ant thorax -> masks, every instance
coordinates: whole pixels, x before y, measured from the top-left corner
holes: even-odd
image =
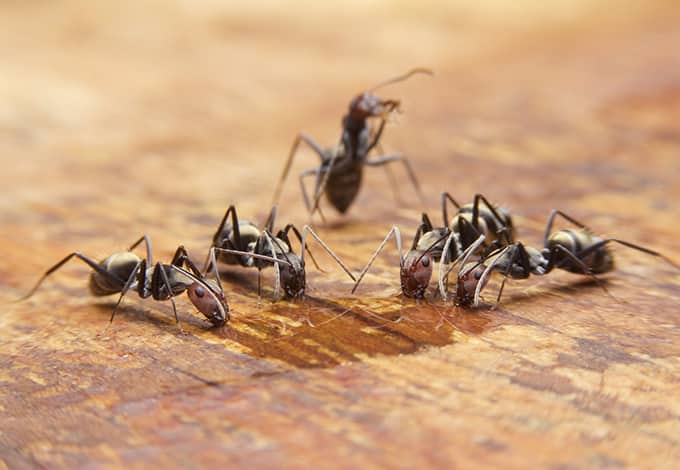
[[[344,157],[350,157],[351,160],[365,159],[369,147],[371,143],[371,129],[367,124],[365,119],[358,121],[351,120],[346,117],[343,120],[343,129],[342,140],[335,150],[335,154],[336,162]]]
[[[449,230],[445,228],[433,228],[433,230],[424,233],[420,238],[415,248],[415,250],[422,252],[427,251],[434,260],[440,260],[446,241],[445,237],[449,232]],[[458,234],[454,232],[454,238],[450,244],[449,252],[445,258],[444,262],[447,263],[456,258],[462,250]]]
[[[548,270],[549,260],[546,256],[543,250],[539,250],[530,246],[525,246],[525,250],[529,257],[529,262],[532,274],[541,275],[546,274]]]

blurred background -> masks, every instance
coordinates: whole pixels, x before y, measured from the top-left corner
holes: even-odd
[[[680,60],[676,48],[680,13],[675,2],[630,2],[625,5],[591,1],[509,2],[413,2],[349,1],[339,5],[283,2],[151,1],[4,1],[0,6],[0,44],[2,60],[0,79],[0,157],[3,163],[1,213],[5,233],[20,235],[4,242],[36,244],[18,249],[42,250],[48,244],[104,246],[149,231],[169,250],[179,241],[202,244],[229,203],[237,203],[242,213],[264,218],[271,193],[296,132],[305,130],[324,146],[337,142],[341,119],[351,98],[375,83],[418,65],[433,68],[435,77],[417,77],[381,91],[381,96],[403,100],[403,111],[383,134],[385,151],[404,151],[411,159],[429,198],[429,208],[421,207],[399,168],[395,170],[403,184],[400,204],[396,204],[382,169],[367,170],[366,183],[348,219],[363,224],[409,221],[423,209],[436,212],[438,195],[444,189],[466,201],[478,190],[520,214],[541,219],[554,206],[589,216],[627,218],[636,193],[645,190],[663,210],[653,217],[662,236],[665,224],[678,215],[666,197],[677,179],[677,105],[680,100]],[[316,156],[306,150],[299,155],[284,192],[281,213],[286,220],[305,222],[296,174],[317,164]],[[204,237],[195,237],[192,224],[205,222]],[[638,159],[645,150],[644,166]]]

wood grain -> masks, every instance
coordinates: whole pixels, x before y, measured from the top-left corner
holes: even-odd
[[[156,259],[168,259],[180,242],[200,261],[228,204],[236,203],[242,216],[259,223],[266,217],[273,187],[295,133],[303,129],[325,146],[337,141],[341,117],[353,95],[378,81],[417,65],[434,68],[434,78],[418,77],[382,92],[403,101],[404,113],[385,131],[384,148],[409,154],[425,187],[428,207],[422,207],[397,168],[401,191],[396,202],[383,171],[368,169],[364,188],[346,218],[325,210],[332,220],[318,232],[357,271],[395,222],[410,239],[423,209],[437,218],[438,194],[445,189],[464,201],[480,191],[514,211],[522,240],[538,245],[548,211],[558,207],[587,222],[595,231],[643,244],[679,259],[680,137],[680,10],[673,1],[611,7],[604,2],[488,2],[473,7],[465,2],[344,2],[342,7],[269,1],[243,5],[209,1],[125,1],[4,2],[0,7],[0,160],[0,240],[3,254],[0,275],[0,467],[251,467],[415,468],[428,467],[672,468],[680,457],[680,361],[679,272],[643,254],[617,249],[617,270],[604,278],[614,300],[591,283],[565,272],[510,285],[500,310],[461,310],[435,299],[419,302],[398,297],[397,254],[388,250],[353,297],[347,280],[317,248],[325,273],[309,270],[310,297],[302,301],[270,303],[272,272],[267,272],[265,298],[257,301],[255,271],[224,270],[233,319],[224,330],[211,329],[185,298],[178,300],[185,336],[178,331],[167,304],[128,298],[111,328],[103,335],[114,299],[94,299],[87,291],[87,268],[74,262],[54,276],[29,301],[14,303],[48,266],[75,249],[98,259],[123,248],[146,232],[153,238]],[[307,223],[294,176],[284,192],[279,222]],[[312,152],[301,152],[294,174],[317,163]]]

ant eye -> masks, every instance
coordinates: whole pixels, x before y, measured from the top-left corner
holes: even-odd
[[[475,279],[479,280],[481,278],[482,274],[482,272],[480,271],[476,271],[474,275]]]
[[[196,287],[195,291],[194,291],[197,297],[201,298],[204,296],[204,292],[202,288],[200,287]]]
[[[430,261],[429,257],[426,256],[422,258],[421,262],[422,266],[426,267],[429,266],[430,262]]]

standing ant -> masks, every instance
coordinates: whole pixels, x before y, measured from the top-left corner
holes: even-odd
[[[320,167],[303,171],[299,177],[301,189],[306,207],[311,217],[318,209],[323,220],[324,217],[318,205],[321,197],[324,193],[332,205],[341,213],[345,213],[354,200],[360,188],[364,166],[382,166],[394,162],[400,162],[404,165],[409,177],[421,200],[423,199],[418,182],[407,157],[400,153],[393,153],[372,158],[368,158],[369,153],[378,145],[389,115],[394,111],[399,109],[400,100],[382,100],[372,92],[386,85],[402,81],[417,73],[433,74],[429,69],[416,68],[403,75],[387,80],[356,96],[350,103],[348,112],[342,119],[342,135],[337,146],[325,150],[304,132],[300,132],[295,138],[273,197],[273,205],[277,205],[285,181],[300,143],[304,142],[321,158]],[[315,175],[315,184],[312,204],[307,193],[304,178]],[[368,120],[375,117],[381,120],[375,132]]]
[[[179,321],[174,297],[185,291],[193,304],[214,326],[223,326],[229,319],[229,307],[220,283],[207,280],[190,260],[183,246],[178,247],[170,264],[158,262],[153,264],[150,239],[145,235],[130,246],[128,251],[115,253],[98,262],[78,252],[71,253],[46,271],[31,290],[19,300],[25,300],[34,294],[45,279],[73,258],[80,259],[93,269],[89,279],[89,290],[93,296],[104,296],[120,293],[120,297],[110,317],[109,326],[113,321],[117,310],[124,296],[129,289],[136,291],[141,299],[151,297],[156,301],[170,300],[178,327]],[[131,251],[144,241],[146,248],[146,258],[142,259]]]
[[[337,262],[354,282],[354,276],[342,261],[310,227],[305,225],[301,233],[293,224],[288,224],[274,236],[272,235],[276,212],[276,207],[272,208],[262,230],[250,222],[238,219],[235,205],[230,205],[213,237],[213,243],[205,264],[204,273],[220,261],[226,264],[236,264],[246,267],[256,267],[258,271],[258,297],[261,291],[261,270],[265,267],[274,264],[275,270],[275,281],[274,298],[279,298],[281,284],[286,295],[291,298],[298,298],[304,296],[306,284],[305,262],[304,257],[307,250],[316,268],[321,270],[308,248],[305,239],[309,232],[332,258]],[[301,243],[301,255],[294,253],[289,236],[291,230]]]
[[[612,253],[607,245],[611,243],[617,243],[653,256],[660,257],[678,270],[680,267],[663,255],[650,249],[616,238],[601,238],[593,234],[589,228],[559,210],[553,210],[549,216],[543,238],[543,248],[539,250],[517,242],[491,252],[476,264],[464,268],[459,272],[456,299],[457,305],[479,305],[481,290],[485,287],[492,269],[503,273],[503,278],[494,308],[499,304],[505,283],[508,277],[515,279],[526,279],[532,275],[544,275],[556,268],[579,274],[589,275],[607,292],[596,275],[611,272],[614,268],[614,261]],[[575,225],[577,229],[562,229],[551,233],[553,222],[558,215]]]

